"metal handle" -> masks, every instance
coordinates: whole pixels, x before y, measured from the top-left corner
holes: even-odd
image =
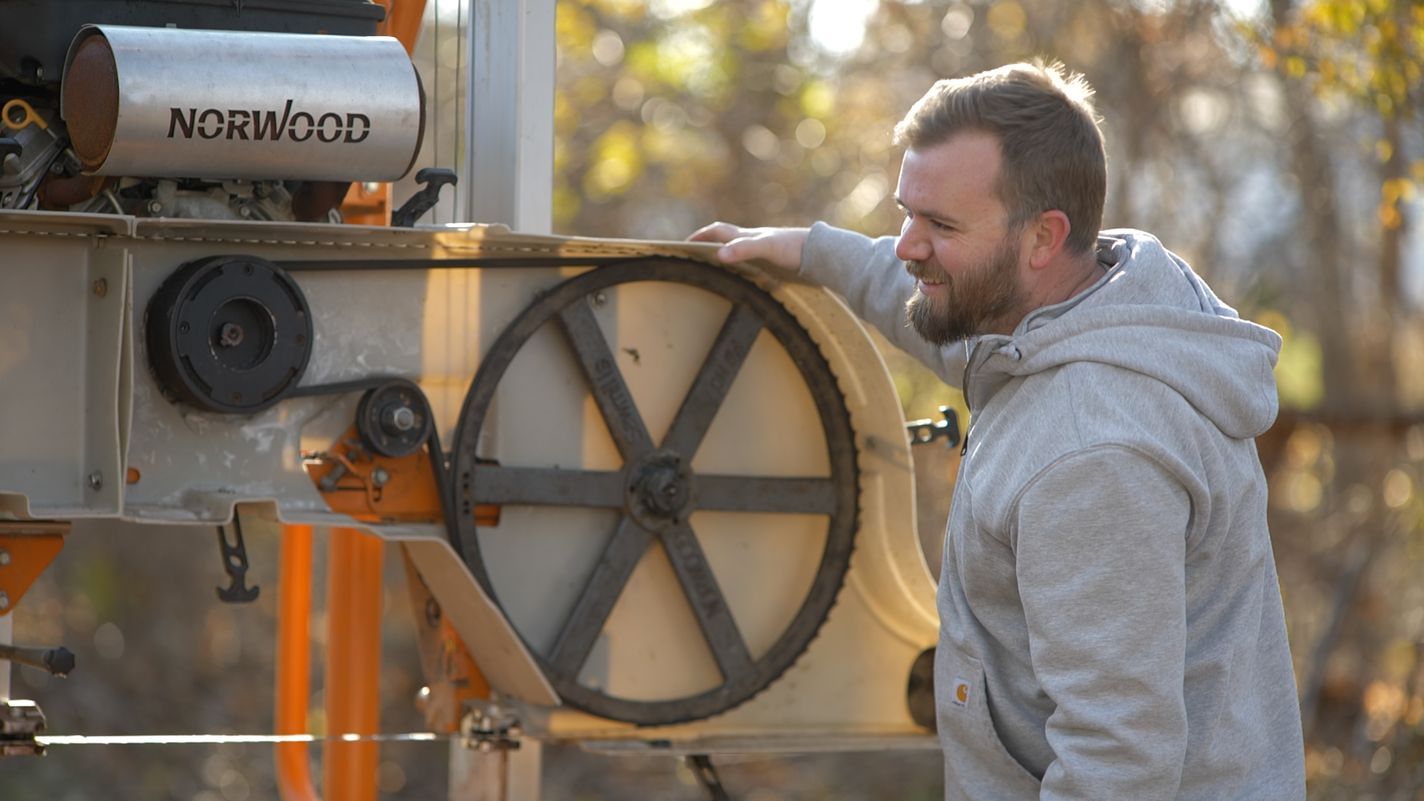
[[[34,667],[59,677],[65,677],[75,668],[76,662],[74,654],[64,647],[48,648],[25,648],[0,644],[0,660],[5,660]]]

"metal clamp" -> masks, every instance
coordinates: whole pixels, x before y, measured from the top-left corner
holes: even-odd
[[[484,752],[519,749],[523,733],[521,723],[512,711],[492,702],[471,708],[462,719],[460,725],[460,736],[462,745],[466,748]]]
[[[32,701],[22,700],[0,700],[0,757],[9,756],[39,756],[44,754],[45,746],[35,739],[44,730],[47,723],[40,707]]]
[[[959,444],[961,435],[956,412],[948,406],[938,406],[939,411],[944,419],[939,421],[931,419],[922,419],[907,422],[906,427],[912,445],[925,445],[942,438],[946,440],[946,447],[951,448]]]
[[[457,175],[449,168],[423,168],[416,173],[415,180],[424,186],[392,214],[391,227],[412,227],[427,212],[437,204],[441,188],[447,184],[454,186],[457,182]]]
[[[256,600],[260,592],[260,587],[246,585],[246,574],[249,567],[249,562],[241,527],[240,515],[235,512],[232,524],[233,539],[230,543],[224,526],[217,526],[217,533],[224,569],[229,579],[229,586],[216,588],[218,598],[225,603],[248,603]]]

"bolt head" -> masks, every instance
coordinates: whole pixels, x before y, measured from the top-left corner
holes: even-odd
[[[12,557],[7,550],[0,549],[0,566],[10,565]]]
[[[0,609],[5,609],[9,608],[10,604],[10,600],[7,594],[3,592],[0,592]]]
[[[388,434],[399,435],[411,431],[416,427],[417,419],[415,411],[408,406],[402,405],[386,407],[382,415],[381,425]]]
[[[222,325],[220,332],[220,344],[225,347],[234,347],[242,343],[245,337],[245,332],[241,325],[229,322]]]
[[[373,485],[379,488],[384,486],[390,480],[390,474],[384,468],[377,468],[371,475]]]
[[[87,478],[90,488],[96,491],[102,489],[103,483],[103,476],[101,471],[95,470],[89,474]]]

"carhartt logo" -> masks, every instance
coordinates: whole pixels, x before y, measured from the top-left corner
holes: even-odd
[[[969,683],[962,679],[956,679],[952,685],[952,701],[957,705],[962,707],[966,706],[969,698],[970,688]]]

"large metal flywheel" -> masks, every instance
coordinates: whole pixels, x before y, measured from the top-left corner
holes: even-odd
[[[715,267],[671,259],[648,259],[590,270],[543,293],[504,330],[483,358],[465,400],[454,447],[453,476],[459,539],[470,571],[509,614],[505,596],[523,588],[501,578],[501,558],[521,535],[498,526],[475,529],[475,504],[498,504],[504,509],[552,507],[600,510],[605,542],[569,589],[542,636],[533,638],[516,614],[510,617],[560,695],[569,705],[603,717],[645,725],[676,723],[721,713],[751,698],[788,669],[811,642],[830,611],[847,571],[857,525],[858,485],[854,437],[845,402],[827,362],[809,334],[780,303],[748,281]],[[537,335],[559,344],[575,380],[569,391],[591,401],[623,464],[615,470],[510,461],[503,446],[495,465],[481,452],[490,418],[521,414],[520,404],[507,397],[494,403],[511,365]],[[802,387],[808,420],[821,470],[811,475],[759,475],[755,465],[736,475],[693,468],[719,412],[746,375],[749,360],[776,358]],[[676,604],[688,605],[705,661],[715,662],[715,679],[676,697],[633,698],[592,678],[591,660],[625,667],[632,660],[657,660],[656,645],[641,644],[633,653],[596,656],[598,643],[641,562],[654,558],[671,566],[665,596],[621,601],[642,610]],[[619,314],[636,322],[661,312],[663,295],[707,299],[715,308],[707,352],[682,354],[692,377],[661,437],[655,440],[628,380],[640,358],[637,339],[626,336],[606,312],[611,298],[619,298]],[[749,646],[746,611],[740,625],[726,591],[739,563],[750,569],[758,563],[757,543],[776,544],[780,521],[793,519],[820,527],[824,534],[801,562],[807,574],[775,635]],[[708,556],[712,520],[741,538],[736,563],[715,566]],[[719,422],[723,452],[739,435],[735,419]],[[777,397],[756,397],[767,415],[783,414]],[[638,380],[655,384],[659,379],[639,372]],[[746,442],[747,451],[769,444]]]

